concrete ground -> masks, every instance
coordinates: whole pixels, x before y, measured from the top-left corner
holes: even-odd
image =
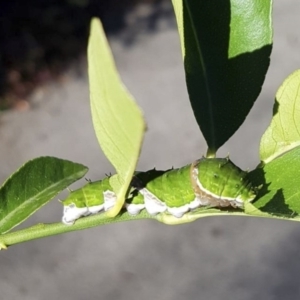
[[[28,300],[137,299],[175,300],[190,299],[242,299],[287,300],[300,298],[300,224],[283,221],[236,217],[215,217],[202,219],[190,224],[178,226],[167,226],[154,221],[140,221],[116,224],[34,241],[14,246],[0,253],[0,299],[11,300],[19,299]],[[118,67],[126,84],[143,110],[149,126],[138,168],[144,170],[154,167],[165,169],[171,166],[182,166],[205,153],[205,144],[194,119],[187,96],[177,33],[172,20],[161,20],[158,31],[151,33],[138,31],[135,42],[130,46],[117,37],[111,40]],[[0,177],[2,181],[28,159],[40,156],[49,155],[80,162],[90,167],[89,178],[96,180],[113,170],[100,150],[93,131],[89,110],[87,76],[74,76],[66,84],[49,86],[43,95],[35,95],[31,109],[24,112],[12,111],[3,113],[0,120],[0,137],[2,145],[0,149]],[[300,2],[296,0],[275,1],[274,16],[274,47],[270,68],[261,94],[245,123],[229,142],[220,150],[220,155],[230,153],[234,162],[244,168],[253,168],[259,163],[258,152],[259,139],[270,121],[275,92],[285,77],[300,66]],[[28,221],[26,225],[42,222],[58,221],[61,217],[61,205],[54,200]]]

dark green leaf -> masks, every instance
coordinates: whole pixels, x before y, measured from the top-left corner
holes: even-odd
[[[253,182],[257,185],[262,185],[257,201],[255,201],[254,206],[264,212],[270,214],[289,218],[293,218],[300,214],[300,147],[298,147],[273,160],[262,168],[258,168],[250,173]]]
[[[207,142],[209,150],[212,154],[230,138],[243,122],[260,92],[269,64],[269,58],[271,51],[272,40],[271,1],[251,0],[228,0],[224,1],[214,0],[209,1],[203,0],[173,0],[182,46],[187,86],[192,107],[199,126]]]
[[[4,183],[0,189],[0,234],[5,233],[25,220],[36,211],[48,202],[60,192],[71,184],[85,175],[88,168],[82,165],[53,157],[40,157],[27,162]]]

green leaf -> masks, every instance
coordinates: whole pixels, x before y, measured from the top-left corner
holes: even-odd
[[[4,183],[0,189],[0,233],[2,234],[10,230],[25,220],[36,211],[48,202],[60,192],[71,184],[85,175],[88,168],[82,165],[53,157],[40,157],[27,162]]]
[[[251,180],[257,185],[262,185],[262,186],[259,192],[258,198],[253,204],[256,208],[265,213],[292,219],[300,213],[300,170],[300,146],[292,150],[273,160],[261,168],[256,169],[250,173]]]
[[[108,215],[113,217],[119,213],[124,203],[126,194],[134,173],[139,156],[145,129],[146,126],[141,111],[134,101],[132,97],[125,88],[118,75],[109,46],[99,19],[94,18],[91,23],[91,30],[88,47],[88,69],[90,89],[90,94],[92,117],[94,127],[98,141],[105,155],[116,169],[117,174],[111,177],[110,182],[114,189],[117,195],[117,202],[114,208],[108,211]]]
[[[275,103],[273,109],[273,117],[271,122],[265,133],[263,135],[260,144],[260,154],[261,160],[267,163],[286,152],[300,145],[300,74],[300,70],[298,70],[293,73],[283,82],[276,95]]]
[[[175,11],[181,42],[188,92],[195,117],[209,147],[208,153],[214,156],[215,152],[230,138],[243,122],[260,92],[269,64],[269,58],[272,46],[272,26],[271,17],[272,1],[250,0],[237,0],[225,1],[213,0],[209,1],[199,0],[172,0]]]

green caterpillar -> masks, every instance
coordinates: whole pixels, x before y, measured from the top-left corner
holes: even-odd
[[[252,185],[246,178],[247,172],[243,171],[235,165],[227,158],[201,158],[193,163],[178,169],[173,169],[165,171],[154,170],[136,173],[132,181],[130,189],[124,207],[130,215],[137,215],[141,210],[146,209],[149,214],[155,215],[159,213],[167,212],[175,217],[180,218],[189,211],[202,206],[243,208],[245,201],[252,201],[256,196],[257,189],[252,187]],[[63,200],[64,209],[62,222],[68,225],[73,224],[78,218],[108,210],[114,206],[116,200],[116,196],[109,183],[109,176],[101,181],[91,182],[81,188],[70,193],[67,199]]]

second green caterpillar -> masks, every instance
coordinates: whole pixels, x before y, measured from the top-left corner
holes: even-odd
[[[180,218],[189,211],[202,206],[243,208],[245,201],[252,201],[256,196],[256,190],[246,178],[247,172],[243,171],[235,165],[227,158],[201,158],[193,163],[178,169],[173,169],[165,171],[152,170],[145,172],[141,172],[136,174],[132,181],[129,193],[124,205],[129,214],[136,215],[142,210],[147,209],[148,213],[154,215],[160,213],[167,212],[175,217]],[[79,218],[85,216],[109,210],[116,203],[116,196],[109,183],[109,176],[101,181],[91,182],[81,188],[70,193],[67,199],[62,202],[64,206],[63,223],[70,225]]]

